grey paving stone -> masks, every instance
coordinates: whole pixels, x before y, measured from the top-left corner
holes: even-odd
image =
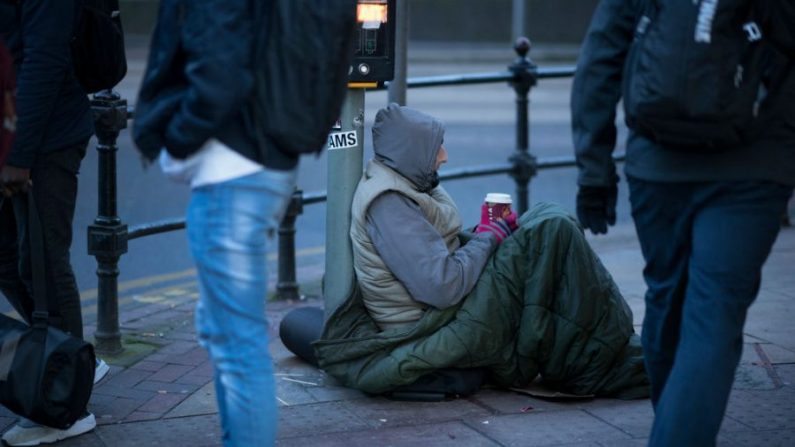
[[[774,344],[762,344],[761,346],[763,349],[769,360],[773,364],[795,364],[795,350],[784,348]]]
[[[795,394],[782,389],[768,391],[758,391],[736,390],[732,393],[727,411],[727,415],[736,420],[757,430],[772,430],[795,429]]]
[[[440,422],[470,418],[482,418],[490,416],[491,412],[469,401],[461,399],[439,402],[416,402],[394,401],[379,397],[341,402],[347,409],[360,417],[364,421],[373,427],[424,424],[435,422]]]
[[[97,425],[111,424],[116,423],[122,420],[142,405],[142,401],[119,397],[105,405],[90,405],[88,410],[95,414]]]
[[[103,389],[107,387],[117,387],[122,388],[131,387],[144,380],[147,380],[153,373],[148,371],[133,369],[127,369],[112,376],[108,379],[103,381],[99,388]]]
[[[93,389],[93,395],[100,395],[126,398],[143,402],[150,399],[155,394],[151,391],[137,390],[131,387],[135,384],[131,384],[126,386],[115,386],[108,383],[102,383]]]
[[[634,438],[644,437],[648,436],[652,426],[654,414],[650,401],[644,400],[642,401],[628,401],[621,405],[615,405],[599,407],[593,407],[585,410],[590,414],[618,429]]]
[[[160,382],[172,382],[194,369],[194,366],[175,364],[167,364],[156,372],[150,375],[146,380]]]
[[[775,369],[776,369],[777,374],[782,381],[785,386],[791,388],[795,390],[795,364],[789,364],[785,365],[776,365]]]
[[[720,433],[731,433],[741,431],[747,431],[752,428],[752,427],[739,421],[728,415],[724,415],[724,418],[721,425],[720,429]]]
[[[290,381],[295,380],[307,381],[305,383],[316,383],[310,382],[311,378],[304,378],[304,377],[288,380],[283,377],[277,376],[275,378],[277,399],[280,406],[300,405],[314,403],[318,401],[310,392],[309,389],[321,388],[321,385],[308,385],[301,383]]]
[[[718,446],[737,447],[756,447],[760,446],[769,447],[790,447],[795,446],[795,430],[774,430],[770,431],[751,431],[737,432],[729,434],[722,434],[719,438]]]
[[[735,377],[733,389],[742,390],[772,390],[776,388],[776,384],[771,377],[767,369],[757,358],[753,363],[747,362],[740,363],[735,373]]]
[[[481,447],[500,446],[481,434],[460,422],[449,422],[449,423],[376,429],[354,432],[338,433],[296,438],[279,439],[276,445],[282,447],[331,447],[335,446],[358,447],[417,447],[422,446],[445,447],[453,447],[464,446]]]
[[[176,418],[201,415],[213,414],[218,412],[214,382],[210,382],[202,387],[166,414],[165,417],[170,418]]]
[[[505,446],[554,446],[562,444],[609,442],[632,438],[628,434],[583,411],[563,411],[561,412],[543,412],[514,415],[493,416],[468,420],[469,425]]]
[[[165,366],[168,363],[162,362],[154,362],[146,360],[143,360],[129,367],[129,369],[147,371],[152,373],[156,372]]]
[[[79,436],[58,442],[57,445],[59,447],[106,447],[106,445],[96,433],[97,432],[93,431]]]
[[[147,380],[139,383],[135,388],[141,390],[146,391],[163,392],[185,394],[190,394],[197,390],[200,386],[195,384],[177,383],[150,381]]]
[[[123,447],[160,446],[164,447],[185,446],[195,447],[216,446],[220,445],[220,428],[217,415],[198,416],[132,423],[115,424],[98,427],[95,431],[100,440],[110,447]]]
[[[509,414],[533,412],[546,411],[562,411],[576,409],[580,409],[582,405],[588,403],[588,401],[551,401],[534,398],[527,395],[516,392],[501,390],[482,390],[477,393],[469,397],[468,400],[481,405],[497,413]]]
[[[358,431],[375,428],[363,420],[356,411],[346,407],[344,403],[335,402],[306,405],[279,407],[279,438],[287,438],[343,432]]]
[[[151,399],[139,407],[137,410],[140,411],[163,414],[171,410],[188,397],[186,394],[174,393],[158,393]]]
[[[647,437],[642,439],[632,439],[616,440],[612,440],[605,442],[597,443],[601,446],[606,447],[645,447],[648,445],[648,441]]]
[[[790,350],[795,350],[795,327],[792,323],[795,319],[795,308],[792,304],[795,293],[795,284],[787,295],[779,290],[772,290],[763,287],[754,304],[749,310],[745,331],[747,333]],[[792,269],[791,261],[787,261]],[[795,275],[790,274],[795,279]]]

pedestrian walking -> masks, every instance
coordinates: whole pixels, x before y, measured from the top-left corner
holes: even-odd
[[[333,122],[328,119],[327,128],[298,129],[305,134],[320,134],[319,144],[291,152],[284,143],[297,143],[293,140],[260,139],[263,122],[276,117],[259,115],[257,106],[273,104],[255,103],[254,98],[270,101],[275,99],[262,94],[261,82],[277,71],[295,79],[303,79],[308,65],[281,67],[269,64],[259,65],[262,28],[272,23],[265,20],[276,5],[287,7],[295,2],[235,0],[161,1],[148,63],[137,103],[133,138],[146,159],[158,162],[166,175],[190,185],[191,195],[186,221],[190,248],[198,271],[201,295],[196,308],[196,326],[200,344],[208,350],[213,367],[223,441],[226,446],[270,446],[276,441],[277,409],[272,359],[268,349],[268,322],[264,311],[267,298],[267,254],[295,187],[300,151],[319,152]],[[321,64],[323,71],[314,76],[312,86],[334,85],[336,90],[327,97],[334,99],[336,110],[326,110],[318,103],[307,114],[327,113],[336,120],[344,96],[347,68]],[[321,33],[321,29],[301,29],[298,23],[280,24],[303,33]],[[350,1],[348,28],[352,37],[354,9]],[[337,82],[326,82],[332,73],[342,73]],[[303,104],[296,98],[286,97],[296,105]],[[344,56],[334,63],[345,64]],[[307,57],[319,57],[308,51]]]
[[[778,234],[782,215],[795,183],[795,115],[790,113],[795,96],[795,28],[795,1],[690,1],[602,0],[598,5],[581,50],[571,96],[573,137],[579,171],[577,209],[579,220],[595,234],[603,234],[614,224],[618,177],[611,155],[616,144],[616,105],[622,99],[629,131],[625,169],[633,218],[645,261],[646,305],[642,336],[646,366],[650,377],[655,418],[649,441],[650,446],[706,446],[715,444],[743,347],[743,328],[747,311],[759,292],[761,269]]]
[[[79,168],[93,130],[92,116],[86,93],[75,77],[69,46],[76,26],[80,2],[75,0],[46,1],[42,0],[5,0],[0,3],[0,35],[5,41],[13,58],[16,77],[16,119],[4,116],[4,128],[15,127],[13,143],[0,173],[0,183],[7,198],[0,203],[0,289],[22,318],[30,323],[33,311],[31,257],[27,237],[28,227],[26,191],[30,188],[39,206],[40,220],[43,227],[49,310],[52,325],[76,337],[83,338],[83,327],[80,298],[70,260],[73,217],[76,203]],[[2,440],[9,445],[34,445],[69,438],[92,430],[96,425],[94,416],[86,410],[86,415],[65,431],[39,425],[23,418],[2,435]],[[110,370],[105,362],[98,360],[95,375],[96,383]],[[11,110],[12,99],[6,90],[2,103],[5,110]]]

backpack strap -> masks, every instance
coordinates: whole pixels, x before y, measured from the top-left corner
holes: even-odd
[[[28,232],[30,247],[30,253],[33,285],[34,311],[32,317],[32,326],[47,327],[49,316],[47,298],[47,288],[45,258],[46,254],[42,226],[35,200],[32,188],[28,188],[27,197]]]

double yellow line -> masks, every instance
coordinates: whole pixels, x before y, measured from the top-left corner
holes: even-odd
[[[194,268],[165,274],[154,275],[118,283],[119,306],[134,300],[136,296],[145,296],[168,295],[172,290],[195,286],[196,276],[196,270]],[[83,313],[88,314],[96,313],[98,293],[98,288],[86,289],[80,293]],[[296,251],[296,258],[325,254],[325,246],[315,246]],[[143,288],[141,295],[122,295],[126,292]],[[274,262],[278,260],[278,256],[275,252],[268,255],[268,262]],[[13,309],[4,314],[11,316],[17,314]],[[175,282],[165,287],[158,288],[161,284]]]

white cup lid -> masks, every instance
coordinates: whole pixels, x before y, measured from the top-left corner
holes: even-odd
[[[504,193],[488,193],[486,196],[485,201],[491,203],[512,204],[512,199],[510,194]]]

